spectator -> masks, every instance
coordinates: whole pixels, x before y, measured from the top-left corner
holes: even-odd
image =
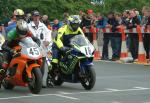
[[[110,33],[104,33],[103,42],[102,56],[102,58],[100,59],[105,60],[109,60],[109,56],[108,53],[109,55],[108,50],[108,45],[111,37]],[[112,18],[114,15],[114,13],[113,12],[109,12],[107,16],[108,19]],[[108,21],[107,19],[107,23],[106,27],[110,26],[109,24],[108,26]]]
[[[130,18],[130,15],[129,10],[125,10],[122,15],[122,22],[125,26],[127,24]]]
[[[47,15],[43,15],[42,18],[43,23],[46,25],[49,30],[52,30],[52,28],[48,19],[48,16]]]
[[[107,33],[103,33],[103,49],[102,56],[101,60],[109,60],[108,55],[108,48],[109,38]],[[96,27],[100,29],[104,29],[106,27],[107,23],[107,19],[99,13],[98,15],[97,13],[97,18]]]
[[[59,21],[58,19],[54,19],[53,23],[54,21],[54,23],[52,27],[52,36],[53,40],[57,35],[57,32],[60,27],[62,27],[62,25]]]
[[[147,29],[148,30],[149,25],[150,27],[150,7],[143,7],[142,14],[143,12],[143,16],[142,20],[141,25]],[[146,53],[146,59],[149,59],[150,57],[150,34],[146,33],[143,33],[143,40],[144,46]]]
[[[31,19],[31,13],[27,13],[25,19],[27,23],[30,23]]]
[[[130,20],[130,15],[129,10],[126,10],[123,12],[122,23],[124,26],[128,25],[128,24]],[[128,51],[129,52],[130,48],[129,50],[130,45],[130,41],[131,41],[129,37],[129,34],[126,34],[126,43]]]
[[[118,29],[116,33],[115,39],[116,49],[116,59],[120,59],[121,49],[121,42],[122,44],[121,36],[122,38],[121,33],[117,33],[119,30],[121,24],[122,26],[123,22],[121,13],[116,13],[115,16],[115,18],[118,23],[116,25],[117,30]]]
[[[53,23],[54,21],[54,25],[52,26],[52,30],[58,30],[62,25],[59,21],[58,19],[54,19]]]
[[[130,40],[131,40],[129,49],[130,49],[132,57],[133,57],[133,60],[136,60],[138,56],[138,47],[139,43],[138,34],[136,33],[130,33],[129,36]],[[132,29],[137,27],[137,25],[140,25],[140,22],[136,14],[133,10],[130,10],[130,18],[126,26],[127,26],[127,29]]]
[[[79,11],[79,15],[81,22],[82,20],[83,15],[84,15],[86,14],[82,11]]]
[[[139,15],[139,11],[135,11],[136,14],[140,22],[141,22],[142,18],[140,14]]]
[[[38,11],[36,10],[32,12],[32,20],[28,25],[29,29],[33,35],[34,36],[38,38],[41,42],[42,51],[43,55],[42,53],[43,58],[41,59],[43,59],[43,63],[41,67],[41,72],[43,77],[44,76],[45,66],[47,51],[46,51],[47,49],[46,48],[52,40],[51,35],[51,31],[46,27],[44,23],[40,22],[40,15]],[[43,83],[43,87],[47,87],[44,85]]]
[[[113,12],[111,12],[108,16],[108,27],[110,27],[112,32],[111,34],[110,32],[110,36],[112,51],[112,59],[110,59],[114,61],[119,59],[120,57],[120,48],[119,48],[121,44],[120,43],[120,33],[116,33],[118,32],[117,26],[119,26],[119,22],[121,21],[122,22],[120,19],[120,16],[122,15],[118,14],[117,14],[115,19],[115,16]],[[117,21],[116,19],[117,18]]]
[[[100,14],[98,14],[97,17],[96,28],[100,28],[99,29],[105,28],[107,23],[107,19],[103,16]]]
[[[91,26],[94,26],[95,24],[94,25],[95,21],[94,16],[92,11],[88,12],[90,11],[87,11],[87,14],[83,15],[81,23],[81,29],[82,27],[85,31],[85,35],[89,40],[92,44],[93,42],[93,35],[90,30],[91,30]]]
[[[68,19],[69,15],[68,11],[67,13],[66,11],[63,15],[63,20],[64,18],[63,23],[66,24],[67,24]]]
[[[16,15],[15,12],[8,23],[8,25],[10,25],[15,22],[16,22]]]
[[[86,15],[85,13],[82,17],[81,25],[82,29],[84,27],[89,27],[94,24],[95,20],[94,22],[94,17],[93,13],[89,12],[88,11]]]

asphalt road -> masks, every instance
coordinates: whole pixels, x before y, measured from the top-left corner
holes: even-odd
[[[133,64],[121,64],[108,62],[104,62],[96,61],[94,66],[96,71],[97,78],[95,87],[90,91],[84,90],[80,83],[77,84],[65,83],[60,87],[42,89],[41,93],[37,95],[31,94],[28,88],[18,87],[14,88],[12,91],[1,89],[0,92],[0,103],[150,103],[150,66],[145,66]]]

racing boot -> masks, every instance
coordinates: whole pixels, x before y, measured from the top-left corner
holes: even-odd
[[[53,87],[54,85],[53,80],[55,77],[55,70],[57,70],[58,66],[58,65],[59,64],[55,63],[52,62],[50,66],[49,64],[48,70],[49,68],[47,79],[47,86],[49,87]]]

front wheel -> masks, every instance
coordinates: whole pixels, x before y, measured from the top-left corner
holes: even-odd
[[[14,85],[10,83],[6,80],[4,79],[2,83],[2,84],[4,88],[4,89],[11,90],[15,87]]]
[[[34,68],[32,71],[32,79],[29,81],[28,86],[31,92],[31,93],[36,94],[37,94],[41,91],[42,85],[42,76],[41,72],[39,68]]]
[[[82,73],[81,72],[82,75],[80,79],[81,79],[81,83],[83,87],[87,90],[90,90],[94,87],[96,79],[96,74],[94,68],[91,66],[85,66],[88,68],[84,68],[85,72],[84,74]]]
[[[51,74],[49,71],[46,81],[48,87],[51,87],[51,84],[54,84],[56,86],[61,86],[63,84],[63,80],[62,80],[61,76],[53,71],[51,71]]]

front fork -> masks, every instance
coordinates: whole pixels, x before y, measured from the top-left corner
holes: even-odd
[[[83,62],[79,61],[79,66],[80,70],[79,74],[80,76],[84,76],[86,73],[86,69],[88,69],[87,66],[93,65],[93,62]]]
[[[51,60],[52,62],[52,60],[47,57],[46,58],[46,62],[48,66],[48,72],[52,70]]]
[[[0,74],[0,87],[1,89],[1,85],[3,81],[6,76],[6,72],[6,71],[2,73],[4,74]]]
[[[38,70],[39,68],[40,70],[40,65],[38,64],[30,64],[28,67],[26,64],[26,69],[27,67],[26,71],[28,78],[31,79],[32,77],[32,72],[33,68],[35,68],[39,67]]]

